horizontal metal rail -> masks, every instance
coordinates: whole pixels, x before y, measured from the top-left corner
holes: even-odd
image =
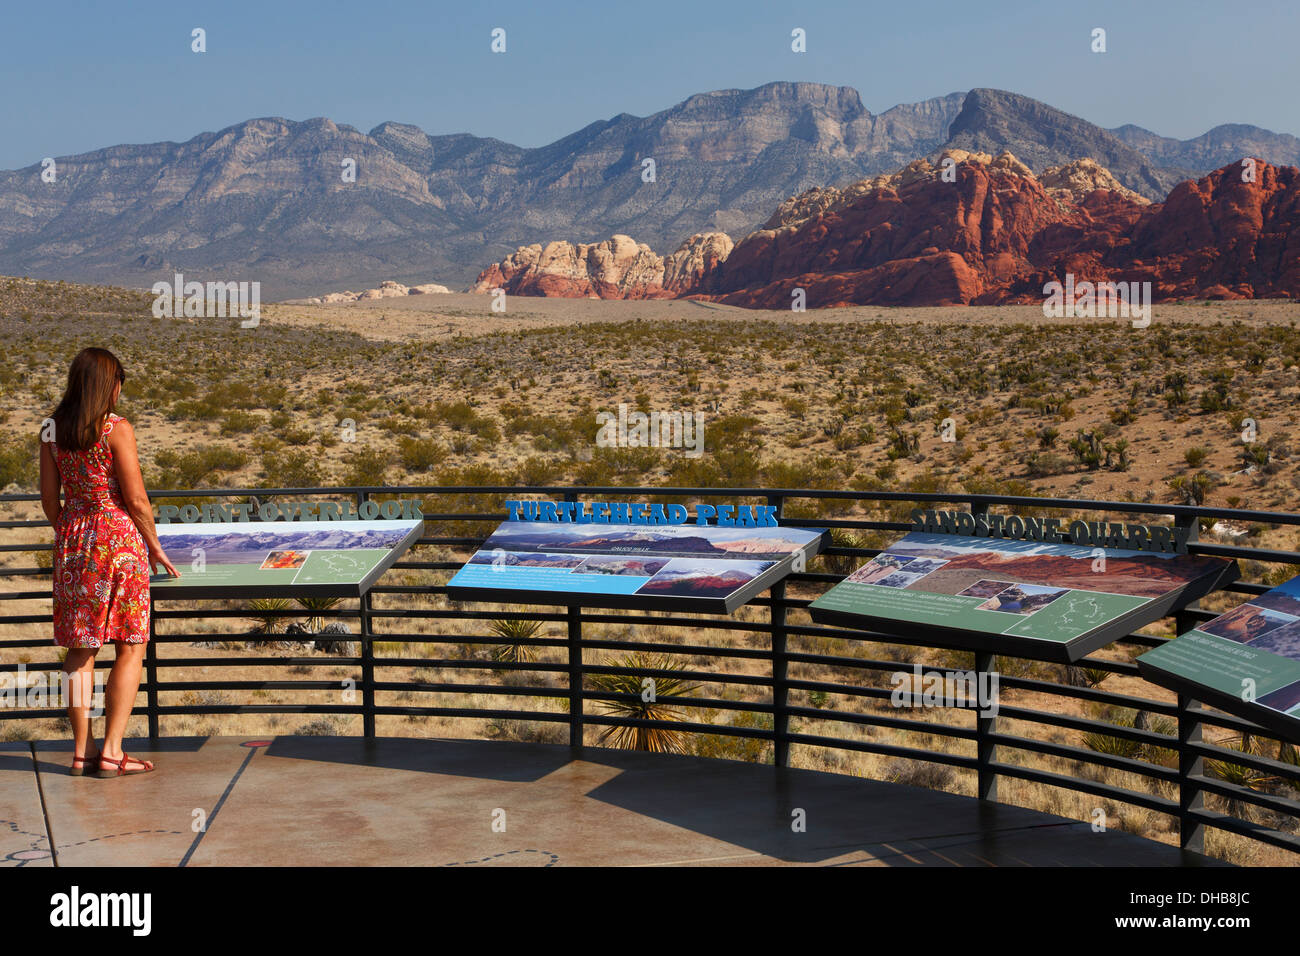
[[[279,498],[423,498],[426,534],[364,598],[321,610],[258,611],[257,618],[319,618],[357,624],[329,640],[352,644],[353,653],[323,655],[292,650],[298,635],[260,635],[196,629],[186,624],[249,621],[250,611],[231,602],[156,600],[140,712],[157,736],[165,719],[206,715],[314,715],[362,719],[363,734],[374,735],[376,717],[436,718],[567,726],[571,743],[620,729],[755,742],[770,747],[772,763],[788,767],[792,747],[852,752],[973,773],[982,799],[995,799],[998,778],[1012,778],[1164,813],[1178,820],[1182,845],[1200,850],[1206,826],[1300,853],[1300,765],[1265,754],[1295,753],[1253,722],[1184,700],[1124,694],[1049,678],[1064,666],[1031,662],[1029,675],[999,674],[1000,691],[1020,695],[989,720],[968,707],[948,708],[938,720],[926,707],[894,706],[891,674],[911,672],[913,655],[928,673],[970,672],[897,632],[826,627],[794,619],[812,600],[787,591],[820,592],[843,577],[831,570],[806,569],[749,602],[749,618],[674,613],[463,606],[446,584],[403,576],[442,577],[458,568],[505,513],[465,509],[486,498],[541,495],[572,500],[750,498],[777,505],[783,524],[858,532],[906,532],[911,524],[868,515],[794,519],[784,514],[789,501],[843,501],[862,509],[911,504],[1160,517],[1191,528],[1208,519],[1288,526],[1300,525],[1298,514],[1182,505],[959,493],[865,492],[826,489],[437,486],[328,488],[167,490],[152,492],[162,499]],[[49,626],[49,525],[41,518],[0,520],[0,576],[22,584],[0,594],[0,602],[42,602],[41,609],[0,616],[0,652],[49,647],[49,638],[16,637],[12,629]],[[489,653],[522,643],[485,626],[504,618],[551,624],[562,632],[527,638],[536,660],[413,654],[411,648],[467,647]],[[631,678],[675,679],[696,687],[661,700],[677,720],[638,714],[639,694],[617,690]],[[1192,534],[1189,552],[1300,568],[1300,552],[1200,541]],[[855,566],[881,550],[836,538],[823,560]],[[209,642],[253,645],[242,654],[161,655],[159,650]],[[357,702],[339,700],[340,680],[286,677],[324,667],[345,668]],[[1086,658],[1073,666],[1138,679],[1132,661]],[[267,671],[265,678],[197,679],[181,671],[199,669]],[[306,699],[233,703],[220,699],[225,692],[315,695]],[[0,674],[57,672],[59,660],[0,663]],[[58,708],[12,708],[0,712],[0,721],[62,716]],[[1255,741],[1250,752],[1202,741],[1205,730]],[[1161,645],[1168,638],[1132,632],[1116,644],[1140,650]],[[1238,580],[1223,590],[1245,596],[1260,594],[1268,585]],[[1190,607],[1178,614],[1179,629],[1209,618],[1212,612]],[[286,655],[257,652],[266,641],[289,641]],[[35,503],[35,494],[0,495],[0,504]],[[1115,722],[1122,714],[1146,714],[1146,727]],[[1205,761],[1237,769],[1231,776],[1207,773]],[[905,660],[880,654],[899,644],[912,648]],[[39,529],[39,541],[14,541],[12,534]],[[1272,818],[1265,824],[1242,815],[1247,807]],[[625,636],[591,633],[601,626],[621,628]],[[707,713],[728,715],[738,722],[710,723]],[[212,695],[208,701],[175,702],[182,695]],[[1206,809],[1207,795],[1234,812]],[[647,626],[683,639],[648,637]],[[561,709],[543,711],[527,701],[548,701]],[[1052,759],[1074,768],[1067,774],[1050,768]],[[901,736],[892,742],[873,738],[882,730]],[[1047,708],[1028,705],[1034,695],[1051,701]],[[1115,773],[1146,784],[1118,785]],[[632,652],[650,655],[638,664],[625,657]],[[1095,708],[1098,718],[1065,709]],[[730,639],[701,644],[700,634]],[[440,629],[452,621],[466,631]]]

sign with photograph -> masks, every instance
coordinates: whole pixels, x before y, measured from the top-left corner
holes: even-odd
[[[1292,741],[1300,741],[1300,575],[1142,655],[1136,662],[1142,677],[1267,727]]]
[[[729,613],[818,554],[829,534],[824,530],[766,526],[727,526],[684,524],[632,524],[505,521],[449,582],[453,599],[638,609],[683,610]]]
[[[946,647],[989,651],[1069,663],[1237,577],[1235,561],[1163,551],[1107,549],[1043,541],[971,537],[953,534],[911,532],[815,600],[808,608],[814,622],[885,630],[904,639]]]
[[[423,518],[411,520],[260,521],[208,522],[157,524],[160,543],[181,574],[178,579],[165,575],[151,576],[151,589],[155,598],[207,598],[277,596],[325,596],[358,597],[423,534]]]

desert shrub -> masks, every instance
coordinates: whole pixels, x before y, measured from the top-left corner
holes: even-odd
[[[671,484],[683,487],[754,487],[758,485],[761,471],[758,454],[754,450],[743,448],[729,448],[696,458],[683,457],[674,461],[669,469],[669,480]]]
[[[699,734],[694,737],[690,750],[697,756],[719,759],[739,760],[754,763],[770,763],[775,761],[771,742],[762,738],[716,734]],[[770,714],[747,711],[736,712],[727,725],[733,727],[772,732],[774,725],[773,718]],[[705,712],[705,717],[710,720],[716,711],[710,710]]]
[[[438,403],[434,408],[433,420],[440,421],[455,431],[468,431],[488,442],[500,441],[501,433],[497,425],[490,419],[480,414],[466,401],[450,402]]]
[[[1227,383],[1219,382],[1202,392],[1199,398],[1199,404],[1202,411],[1208,413],[1212,413],[1226,410],[1232,407],[1232,403]]]
[[[215,420],[223,417],[229,412],[226,407],[210,398],[180,400],[173,403],[168,416],[175,420]]]
[[[298,727],[293,731],[293,735],[326,736],[338,736],[342,728],[332,716],[320,717]]]
[[[35,435],[29,435],[16,440],[9,440],[0,445],[0,489],[14,483],[24,489],[35,489],[39,482],[39,438]]]
[[[893,758],[885,765],[885,779],[890,782],[937,790],[943,790],[951,785],[954,777],[953,768],[948,765],[907,758]]]
[[[240,450],[217,445],[205,445],[186,452],[168,448],[161,449],[154,456],[154,463],[157,469],[153,474],[153,483],[160,488],[185,489],[211,484],[212,472],[237,470],[247,464],[249,457],[247,453]]]
[[[280,435],[285,442],[290,445],[299,446],[307,445],[317,438],[317,433],[312,429],[305,427],[299,427],[292,426],[284,428],[280,431]]]
[[[1112,410],[1109,416],[1111,423],[1120,426],[1132,424],[1138,417],[1138,409],[1134,404],[1129,404],[1122,407],[1118,408]]]
[[[412,472],[422,472],[427,471],[439,465],[445,460],[448,450],[446,446],[432,438],[420,438],[408,436],[399,439],[399,455],[403,467]]]
[[[360,447],[355,449],[344,458],[342,481],[345,486],[381,486],[386,484],[386,472],[389,465],[389,456],[387,452],[376,448]]]
[[[808,403],[805,399],[795,396],[787,396],[782,399],[782,404],[785,410],[796,420],[802,420],[806,417],[808,410]]]
[[[268,488],[320,487],[323,483],[323,474],[318,456],[308,451],[271,451],[262,458],[264,478],[259,487]]]
[[[521,484],[529,486],[538,486],[552,483],[560,477],[561,471],[559,464],[553,461],[534,455],[527,458],[519,465],[518,476]]]
[[[263,425],[264,421],[261,417],[244,410],[234,409],[227,413],[219,429],[221,435],[226,436],[237,434],[245,434],[256,430]]]

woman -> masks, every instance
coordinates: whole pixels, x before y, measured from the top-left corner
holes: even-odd
[[[55,643],[67,649],[64,665],[72,691],[68,709],[74,740],[73,775],[119,776],[153,771],[152,762],[131,757],[122,751],[122,739],[135,701],[149,629],[149,573],[159,564],[172,576],[180,576],[161,548],[141,473],[131,424],[113,413],[125,376],[121,363],[109,350],[88,347],[73,358],[63,398],[42,429],[40,459],[41,494],[44,513],[56,530],[53,557],[53,619]],[[106,725],[102,747],[94,748],[90,732],[89,704],[96,654],[105,641],[116,642],[116,653],[105,696]],[[61,487],[67,499],[60,504]]]

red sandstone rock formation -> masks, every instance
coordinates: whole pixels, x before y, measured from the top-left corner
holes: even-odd
[[[750,308],[790,308],[796,289],[803,289],[807,308],[860,304],[913,306],[1042,302],[1044,284],[1073,273],[1076,282],[1151,282],[1153,299],[1300,297],[1300,169],[1254,161],[1252,178],[1241,164],[1229,165],[1199,180],[1179,183],[1163,203],[1153,204],[1120,185],[1108,171],[1087,158],[1045,170],[1041,179],[1007,152],[998,157],[952,149],[934,165],[923,158],[894,173],[839,188],[817,188],[786,200],[762,227],[734,247],[724,233],[697,234],[664,259],[624,235],[591,246],[560,242],[524,247],[481,274],[473,292],[502,288],[511,294],[611,298],[697,297]],[[953,163],[948,181],[942,176],[947,159]]]
[[[919,305],[984,304],[1043,301],[1042,284],[1072,272],[1078,281],[1150,281],[1155,301],[1183,298],[1300,297],[1300,169],[1255,162],[1253,181],[1244,181],[1242,165],[1232,164],[1200,180],[1179,184],[1162,204],[1149,204],[1129,192],[1110,188],[1109,175],[1094,164],[1075,163],[1044,173],[1048,188],[1007,153],[990,162],[981,154],[965,154],[955,166],[955,182],[943,182],[939,169],[919,160],[894,177],[862,182],[841,192],[819,190],[787,202],[767,225],[738,244],[730,257],[691,291],[694,295],[740,306],[789,309],[794,288],[804,288],[808,308],[853,304]]]

